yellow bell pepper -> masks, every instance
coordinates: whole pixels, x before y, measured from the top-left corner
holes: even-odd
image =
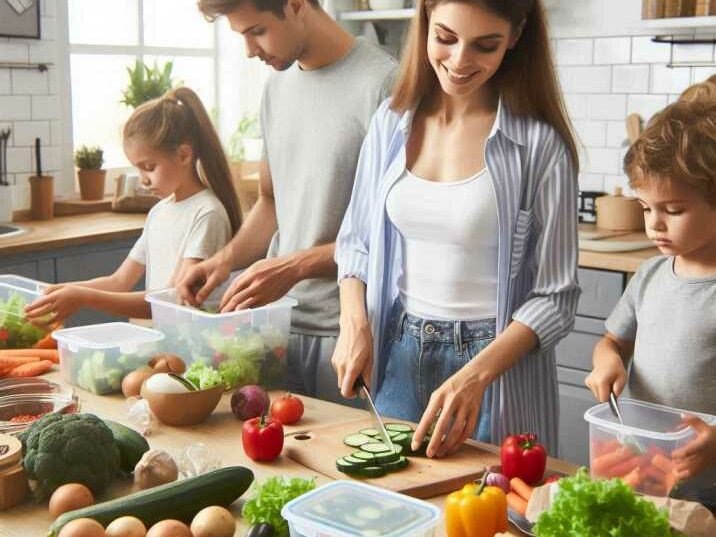
[[[446,528],[448,537],[492,537],[499,532],[504,532],[508,530],[507,510],[507,500],[504,491],[498,487],[492,486],[484,486],[484,478],[482,484],[471,483],[466,484],[463,488],[448,495],[445,505],[445,512]]]

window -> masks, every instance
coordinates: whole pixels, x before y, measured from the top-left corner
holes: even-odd
[[[128,80],[127,68],[133,66],[136,59],[141,59],[146,63],[173,61],[172,77],[198,92],[208,111],[216,109],[216,63],[214,26],[204,20],[196,5],[196,0],[68,0],[69,44],[72,102],[73,143],[75,148],[84,144],[101,146],[105,152],[105,168],[124,167],[128,165],[122,149],[121,128],[133,110],[120,102]]]

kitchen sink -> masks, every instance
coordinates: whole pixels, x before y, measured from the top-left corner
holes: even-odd
[[[19,235],[27,231],[25,228],[11,224],[0,224],[0,240],[11,237]]]

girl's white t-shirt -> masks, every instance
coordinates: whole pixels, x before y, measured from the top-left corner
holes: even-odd
[[[406,311],[423,318],[438,320],[476,320],[496,317],[497,307],[498,229],[496,196],[487,168],[467,179],[453,182],[434,182],[417,177],[407,170],[391,190],[387,199],[387,213],[403,240],[403,267],[398,282],[399,297]]]
[[[158,202],[149,212],[142,234],[129,253],[129,257],[146,266],[145,287],[147,291],[162,289],[173,286],[172,278],[183,259],[207,259],[226,245],[232,237],[230,221],[224,206],[210,189],[207,188],[177,203],[173,195]]]

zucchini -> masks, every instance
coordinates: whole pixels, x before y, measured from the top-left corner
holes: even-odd
[[[343,443],[348,446],[358,448],[365,444],[371,443],[375,442],[375,439],[369,436],[362,434],[352,434],[354,435],[349,435],[344,438]]]
[[[127,475],[131,474],[144,453],[150,449],[148,442],[140,433],[130,428],[115,422],[108,420],[103,420],[111,431],[120,453],[120,468]]]
[[[176,519],[189,523],[201,509],[214,505],[227,506],[231,504],[247,490],[253,481],[254,475],[250,469],[240,466],[232,466],[216,470],[194,477],[170,483],[84,508],[67,512],[58,517],[50,527],[47,537],[57,537],[64,526],[71,521],[80,518],[92,518],[106,527],[110,522],[122,516],[133,516],[138,518],[148,527],[163,519]]]

